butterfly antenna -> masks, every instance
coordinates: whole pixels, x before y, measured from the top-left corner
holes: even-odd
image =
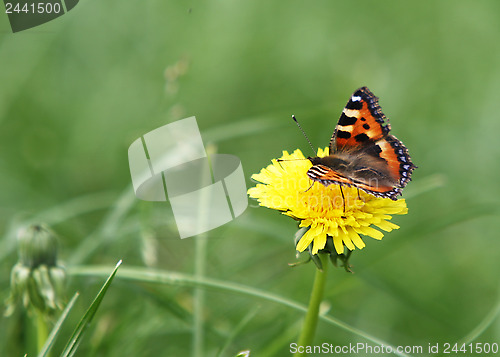
[[[296,115],[292,115],[292,118],[295,122],[299,128],[309,144],[314,154],[314,156],[316,156],[316,152],[312,144],[304,130],[302,128],[295,116]]]

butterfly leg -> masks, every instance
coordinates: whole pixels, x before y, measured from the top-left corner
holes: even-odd
[[[357,196],[358,200],[361,200],[359,188],[357,188]]]
[[[316,181],[312,181],[311,185],[309,187],[306,191],[303,192],[305,192],[309,191],[313,186],[315,182]]]
[[[345,199],[344,195],[341,184],[340,186],[339,186],[343,202],[343,212],[345,216]]]

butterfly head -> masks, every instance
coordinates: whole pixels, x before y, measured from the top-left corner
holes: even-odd
[[[313,164],[311,165],[316,165],[320,163],[319,157],[307,157],[307,161],[308,160]]]

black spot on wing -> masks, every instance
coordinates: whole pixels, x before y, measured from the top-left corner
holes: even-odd
[[[380,156],[380,154],[382,151],[381,147],[379,145],[375,144],[373,145],[369,145],[364,149],[364,153],[365,153],[368,155],[382,159]]]
[[[362,133],[357,135],[353,138],[359,143],[362,143],[368,141],[369,139],[368,135],[364,134],[366,133]]]
[[[363,123],[363,128],[367,130],[371,129],[370,128],[370,126],[369,125],[365,123],[364,125]]]
[[[338,130],[336,133],[336,137],[342,139],[349,139],[351,137],[351,133],[350,132]]]
[[[384,114],[379,104],[379,98],[374,95],[367,87],[363,87],[359,89],[353,94],[356,96],[360,96],[366,103],[367,101],[368,108],[370,112],[377,122],[381,124],[381,127],[384,134],[388,134],[391,129],[387,118]]]
[[[352,125],[356,123],[357,119],[356,117],[351,117],[347,116],[343,113],[342,113],[338,122],[338,125],[345,126],[347,126]]]
[[[360,101],[355,101],[349,100],[349,101],[346,106],[347,109],[356,110],[361,110],[363,105],[364,104]]]

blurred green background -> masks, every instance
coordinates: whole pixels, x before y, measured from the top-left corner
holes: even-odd
[[[120,258],[126,267],[140,266],[192,274],[196,265],[195,238],[179,240],[169,204],[137,201],[130,186],[127,147],[142,134],[175,120],[196,115],[205,143],[215,144],[218,152],[237,155],[242,161],[248,187],[255,185],[249,178],[285,150],[302,149],[307,155],[309,146],[289,117],[295,114],[315,146],[326,147],[341,110],[353,91],[366,84],[377,96],[393,127],[392,132],[405,143],[418,167],[405,193],[410,214],[392,219],[402,227],[377,241],[366,237],[367,248],[353,252],[354,274],[331,268],[325,299],[330,315],[393,345],[422,345],[459,341],[500,342],[499,299],[499,235],[500,115],[497,107],[500,100],[500,1],[471,2],[466,0],[409,2],[392,1],[238,2],[223,0],[198,3],[166,1],[81,1],[70,13],[41,26],[12,35],[6,14],[0,15],[0,227],[0,299],[5,300],[9,293],[9,273],[17,260],[15,231],[27,222],[46,221],[60,236],[60,258],[66,267],[106,265],[110,270]],[[76,355],[111,356],[180,356],[193,354],[193,287],[158,285],[120,280],[120,270]],[[233,222],[208,233],[203,252],[206,277],[252,286],[306,304],[315,270],[312,264],[291,268],[286,264],[296,261],[293,240],[296,223],[251,201],[248,210]],[[203,326],[203,355],[214,356],[226,345],[222,355],[233,356],[240,350],[250,349],[255,356],[287,356],[290,343],[296,341],[303,314],[281,304],[238,293],[209,289],[204,291]],[[103,277],[69,276],[68,296],[80,290],[80,297],[53,350],[59,351],[104,281]],[[29,342],[29,320],[17,314],[0,322],[0,356],[35,354]],[[340,345],[369,341],[320,320],[315,341]]]

